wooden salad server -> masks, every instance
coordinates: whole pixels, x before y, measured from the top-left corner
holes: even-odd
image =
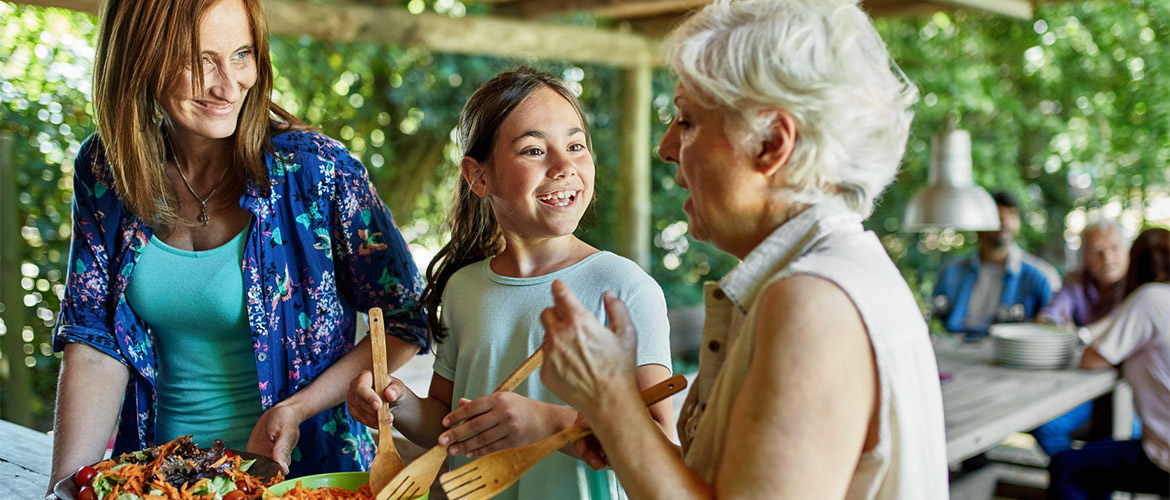
[[[413,461],[384,488],[376,491],[376,500],[411,500],[420,496],[429,490],[447,456],[448,446],[436,445]],[[511,391],[530,376],[543,363],[543,354],[542,347],[538,349],[520,365],[494,392],[504,392]]]
[[[450,500],[482,500],[490,498],[512,485],[531,467],[566,444],[581,439],[593,433],[582,421],[547,438],[529,445],[496,451],[440,476],[440,482]],[[685,376],[678,374],[641,392],[642,398],[648,407],[678,392],[687,385]]]
[[[369,484],[372,491],[379,491],[389,483],[391,479],[404,469],[404,463],[394,444],[392,431],[390,405],[384,400],[378,411],[379,429],[378,446],[376,455],[370,469]],[[386,353],[385,328],[381,309],[376,307],[369,310],[369,335],[371,339],[374,381],[374,387],[379,397],[384,399],[385,390],[389,384]]]

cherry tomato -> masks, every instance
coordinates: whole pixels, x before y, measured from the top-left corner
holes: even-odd
[[[96,469],[91,466],[83,466],[74,474],[74,482],[78,487],[89,485],[92,480],[97,474]]]
[[[225,456],[229,457],[230,458],[236,456],[236,454],[230,450],[225,450]]]
[[[244,500],[246,496],[244,492],[240,490],[237,490],[230,492],[223,496],[223,500]]]
[[[236,480],[235,484],[238,490],[243,492],[246,496],[252,493],[252,489],[245,480]]]
[[[95,490],[89,485],[85,485],[80,488],[78,495],[78,500],[98,500]]]

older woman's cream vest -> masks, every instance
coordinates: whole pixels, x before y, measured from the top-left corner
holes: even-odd
[[[722,456],[735,450],[725,450],[731,411],[751,364],[759,296],[770,284],[796,274],[814,275],[835,283],[849,296],[859,311],[871,341],[880,378],[879,441],[874,449],[859,459],[845,499],[912,499],[937,500],[949,497],[943,414],[937,367],[924,319],[907,285],[874,234],[863,230],[858,216],[846,208],[842,202],[834,200],[815,205],[779,227],[719,283],[707,283],[705,289],[706,312],[699,372],[681,413],[678,428],[686,463],[708,482],[713,482]]]

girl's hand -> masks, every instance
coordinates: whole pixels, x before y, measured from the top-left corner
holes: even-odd
[[[300,433],[299,426],[305,418],[294,404],[288,404],[287,400],[270,408],[263,413],[253,430],[246,448],[247,452],[263,455],[272,458],[281,468],[283,473],[288,474],[288,468],[291,463],[291,452],[298,442]]]
[[[374,389],[373,373],[366,369],[352,379],[346,397],[347,405],[350,413],[355,419],[369,427],[375,429],[379,427],[378,412],[383,402]],[[394,377],[389,377],[390,382],[384,393],[385,400],[389,402],[391,411],[401,403],[404,396],[409,391],[401,381]],[[393,414],[391,414],[391,422],[393,419]]]
[[[459,408],[443,418],[443,426],[457,426],[439,435],[439,444],[448,445],[455,443],[447,450],[450,455],[464,454],[469,458],[475,458],[499,450],[530,444],[553,434],[569,423],[575,414],[571,409],[537,401],[509,392],[498,392],[472,400],[461,398]]]
[[[601,410],[602,399],[615,394],[636,398],[638,393],[635,378],[635,358],[637,336],[625,305],[611,292],[606,292],[604,300],[610,328],[606,328],[590,311],[584,308],[566,285],[558,279],[552,286],[554,306],[541,312],[541,321],[546,331],[543,343],[545,361],[541,373],[541,381],[566,403],[577,409],[590,421],[593,413]]]
[[[594,435],[590,435],[577,441],[573,444],[576,455],[594,470],[601,470],[609,466],[609,464],[601,444]]]

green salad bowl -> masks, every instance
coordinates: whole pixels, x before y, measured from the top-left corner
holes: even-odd
[[[298,482],[305,488],[335,487],[353,491],[357,491],[369,481],[369,472],[339,472],[306,476],[290,479],[274,485],[268,488],[269,492],[276,495],[282,495],[294,488]],[[425,493],[415,500],[424,500],[428,498],[429,493]],[[266,495],[265,498],[274,498],[273,495]]]

